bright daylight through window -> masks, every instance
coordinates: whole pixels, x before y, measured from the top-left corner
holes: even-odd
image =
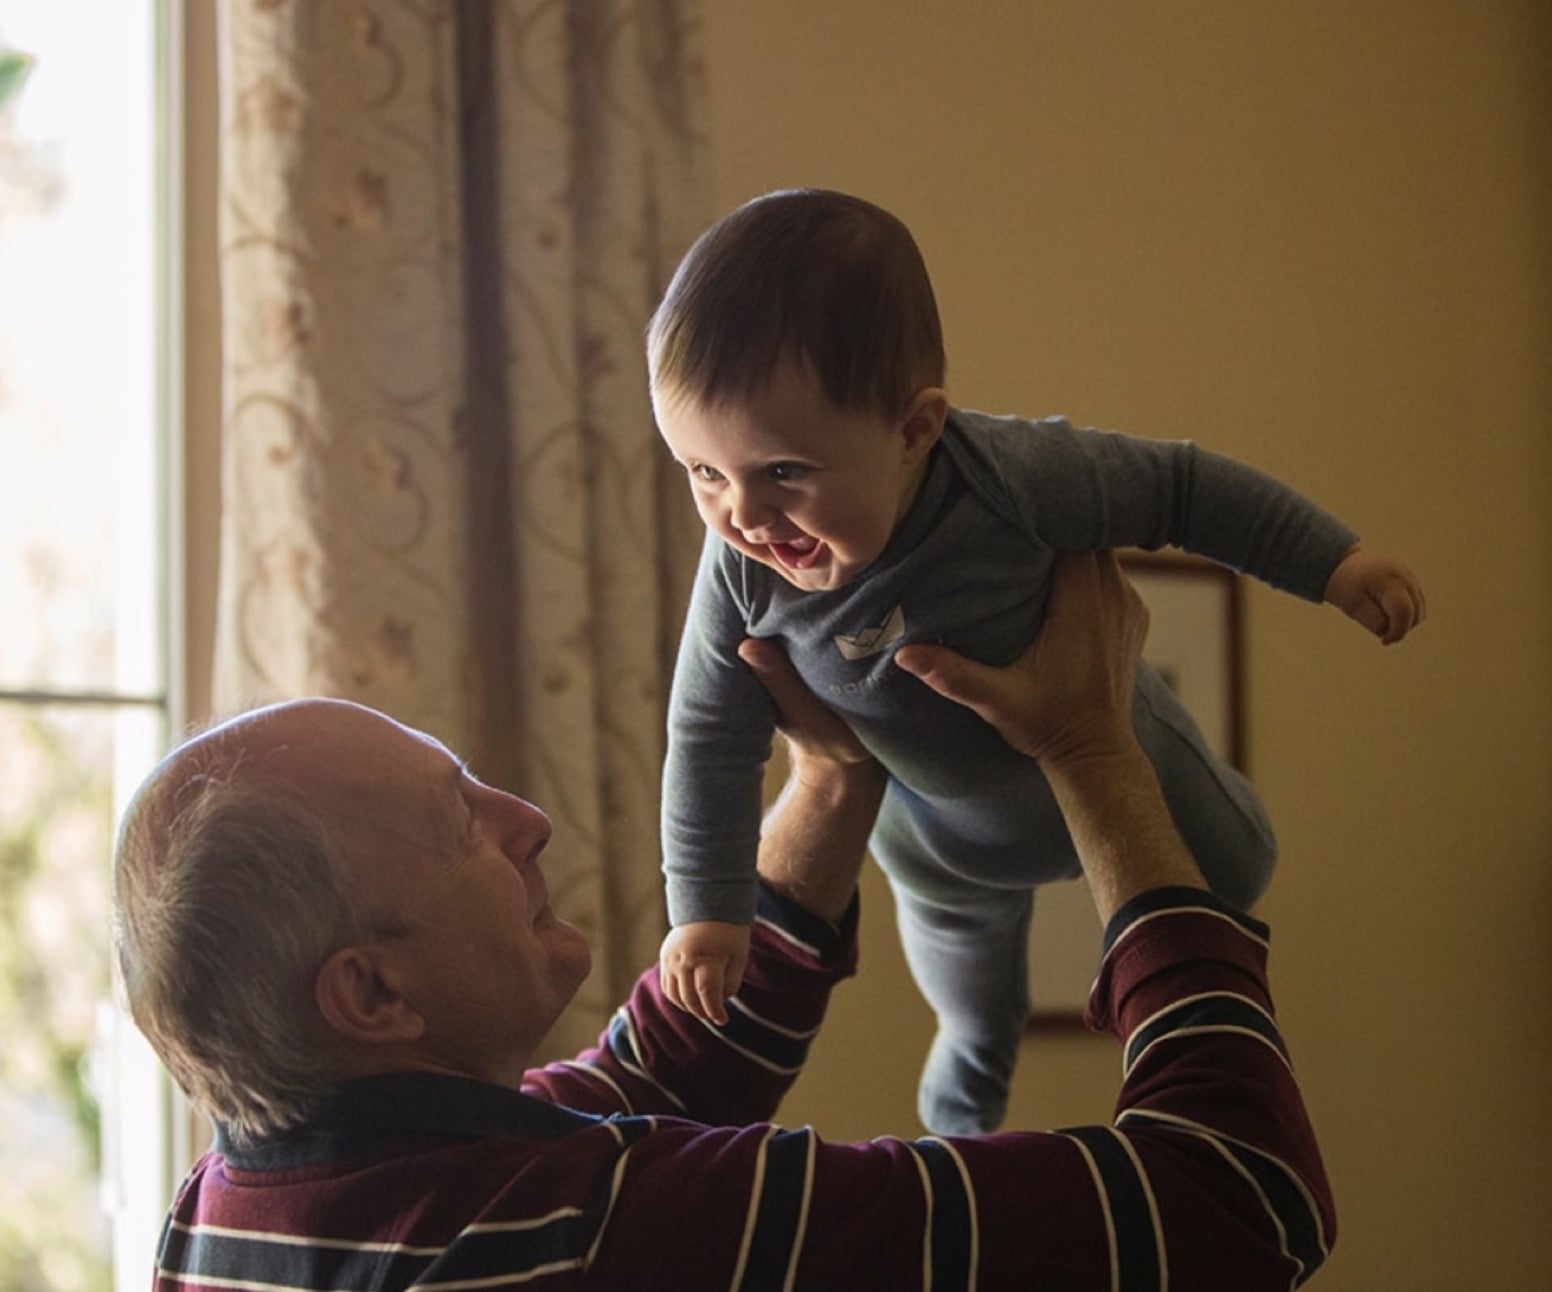
[[[146,1282],[166,1164],[166,1093],[131,1031],[111,1006],[108,878],[113,828],[125,793],[162,747],[167,732],[166,599],[163,550],[167,414],[161,246],[166,228],[158,168],[164,156],[157,51],[169,8],[150,0],[8,0],[0,14],[0,553],[0,1086],[0,1292],[96,1292],[114,1283],[115,1217],[133,1218],[134,1287]]]

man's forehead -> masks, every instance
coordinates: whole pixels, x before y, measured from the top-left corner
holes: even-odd
[[[376,779],[396,769],[408,772],[416,763],[451,760],[452,755],[441,742],[370,708],[345,700],[312,698],[275,704],[237,716],[189,743],[182,752],[192,762],[219,761],[246,764],[251,772],[294,779],[305,785],[322,781],[352,780],[363,776]]]
[[[345,702],[318,702],[273,713],[261,725],[252,765],[257,774],[275,776],[330,818],[367,838],[396,837],[434,848],[443,845],[455,796],[452,782],[461,765],[438,739],[367,708]]]

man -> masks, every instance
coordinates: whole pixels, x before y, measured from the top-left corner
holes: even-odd
[[[655,975],[645,974],[597,1047],[572,1062],[527,1071],[529,1056],[588,970],[584,939],[551,912],[538,860],[550,830],[540,810],[474,779],[443,746],[372,711],[334,701],[303,701],[248,714],[181,747],[154,772],[127,814],[117,864],[121,959],[133,1012],[181,1084],[218,1124],[217,1140],[175,1199],[162,1246],[158,1287],[970,1288],[1290,1288],[1315,1270],[1335,1234],[1329,1188],[1265,991],[1265,927],[1216,903],[1180,842],[1130,723],[1130,695],[1147,617],[1110,556],[1062,559],[1041,636],[1013,667],[990,670],[929,646],[902,648],[898,663],[978,713],[1046,773],[1068,822],[1108,937],[1089,1017],[1123,1041],[1125,1076],[1115,1125],[970,1138],[837,1144],[768,1123],[855,952],[855,882],[882,775],[764,644],[748,643],[743,656],[772,691],[792,746],[793,776],[767,823],[761,852],[762,912],[743,985],[724,1026],[705,1025],[667,1003]]]

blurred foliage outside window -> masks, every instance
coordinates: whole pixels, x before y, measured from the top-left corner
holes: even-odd
[[[0,1148],[0,1292],[105,1292],[112,1285],[112,1237],[102,1183],[100,1124],[107,1094],[101,1037],[110,1031],[109,861],[119,796],[165,737],[165,681],[161,650],[160,459],[155,412],[154,173],[150,0],[9,0],[0,14],[0,620]]]

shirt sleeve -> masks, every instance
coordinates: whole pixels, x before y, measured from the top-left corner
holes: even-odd
[[[527,1073],[524,1092],[582,1111],[606,1115],[668,1114],[710,1125],[740,1125],[768,1120],[803,1067],[836,983],[856,972],[856,903],[838,928],[760,885],[749,961],[739,993],[728,1002],[729,1022],[720,1026],[697,1019],[665,999],[656,967],[641,974],[626,1004],[618,1010],[595,1046],[576,1058]]]
[[[1320,601],[1332,570],[1358,539],[1354,531],[1293,488],[1252,467],[1185,441],[1159,441],[1108,431],[1075,428],[1059,417],[1032,423],[1011,419],[979,418],[970,424],[983,430],[971,457],[999,482],[1020,522],[1057,550],[1074,551],[1131,546],[1152,550],[1166,545],[1201,555],[1307,600]]]
[[[748,630],[739,607],[739,558],[718,538],[708,532],[693,587],[670,692],[667,741],[662,784],[661,835],[669,920],[672,925],[705,919],[747,924],[756,914],[756,872],[764,768],[770,756],[775,714],[765,689],[736,653]]]
[[[1266,928],[1194,890],[1161,890],[1118,914],[1090,1008],[1090,1022],[1113,1033],[1124,1046],[1124,1079],[1114,1120],[1110,1124],[972,1138],[881,1139],[861,1144],[827,1144],[811,1129],[764,1125],[715,1130],[663,1118],[624,1149],[609,1213],[590,1271],[603,1286],[646,1268],[674,1288],[993,1289],[1034,1287],[1108,1292],[1183,1287],[1285,1290],[1304,1282],[1325,1259],[1336,1232],[1330,1190],[1265,986]],[[693,1224],[697,1241],[685,1242],[684,1225]]]

